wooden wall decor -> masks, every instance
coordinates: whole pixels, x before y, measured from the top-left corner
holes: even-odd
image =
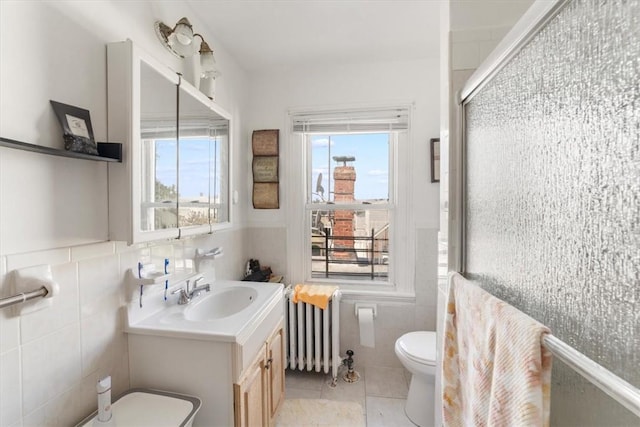
[[[279,209],[279,129],[273,130],[257,130],[252,133],[252,146],[253,160],[252,164],[253,186],[253,193],[252,200],[254,209]]]

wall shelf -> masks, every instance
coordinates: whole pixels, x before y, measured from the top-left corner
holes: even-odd
[[[100,155],[93,155],[57,149],[49,147],[33,144],[17,141],[6,138],[0,137],[0,147],[4,147],[22,150],[63,157],[76,158],[96,161],[115,162],[122,162],[122,143],[97,143],[97,147]]]

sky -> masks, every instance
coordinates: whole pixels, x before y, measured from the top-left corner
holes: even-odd
[[[321,184],[324,189],[324,200],[333,200],[334,179],[333,174],[335,167],[343,164],[333,160],[333,156],[353,156],[356,160],[347,164],[356,168],[355,200],[388,199],[389,189],[389,135],[385,133],[368,134],[318,135],[312,136],[312,174],[311,179],[312,189],[314,193],[319,173],[323,173]],[[181,143],[180,164],[181,164],[180,183],[182,197],[195,198],[201,194],[208,194],[209,189],[208,160],[208,141],[196,139],[187,139]],[[156,140],[156,178],[166,185],[175,184],[175,142]],[[329,195],[329,179],[332,183]],[[314,199],[320,198],[317,194],[313,194]]]
[[[316,135],[312,136],[312,163],[311,174],[312,192],[315,192],[318,175],[322,172],[322,179],[321,184],[324,189],[324,200],[333,200],[334,178],[333,180],[334,167],[344,164],[333,160],[333,156],[355,156],[355,161],[346,164],[355,167],[356,172],[355,193],[355,200],[388,199],[389,189],[389,135],[385,133],[377,133],[375,134],[350,134],[326,136]],[[331,182],[331,194],[329,197],[329,175]],[[317,194],[313,194],[313,200],[320,198]]]
[[[196,200],[201,194],[205,196],[209,194],[209,151],[210,149],[209,142],[214,140],[195,138],[185,138],[181,140],[180,153],[180,184],[182,199],[186,198]],[[166,185],[175,185],[176,180],[175,177],[176,166],[175,157],[175,142],[169,142],[160,140],[156,140],[156,178]]]

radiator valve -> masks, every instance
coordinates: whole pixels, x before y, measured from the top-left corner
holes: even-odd
[[[356,382],[361,378],[358,372],[354,370],[353,366],[354,362],[353,358],[354,352],[351,350],[346,350],[347,358],[343,359],[343,364],[347,365],[348,370],[346,374],[343,376],[343,380],[347,382],[352,383]]]

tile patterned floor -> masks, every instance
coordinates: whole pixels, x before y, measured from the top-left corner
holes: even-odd
[[[404,409],[410,378],[410,374],[403,368],[370,367],[366,368],[355,368],[360,375],[360,381],[353,383],[348,383],[342,380],[342,375],[347,371],[341,371],[336,387],[331,387],[331,376],[319,373],[286,370],[285,380],[286,392],[286,398],[293,399],[309,398],[314,399],[324,399],[340,401],[356,401],[362,406],[368,427],[416,427],[406,416]]]

